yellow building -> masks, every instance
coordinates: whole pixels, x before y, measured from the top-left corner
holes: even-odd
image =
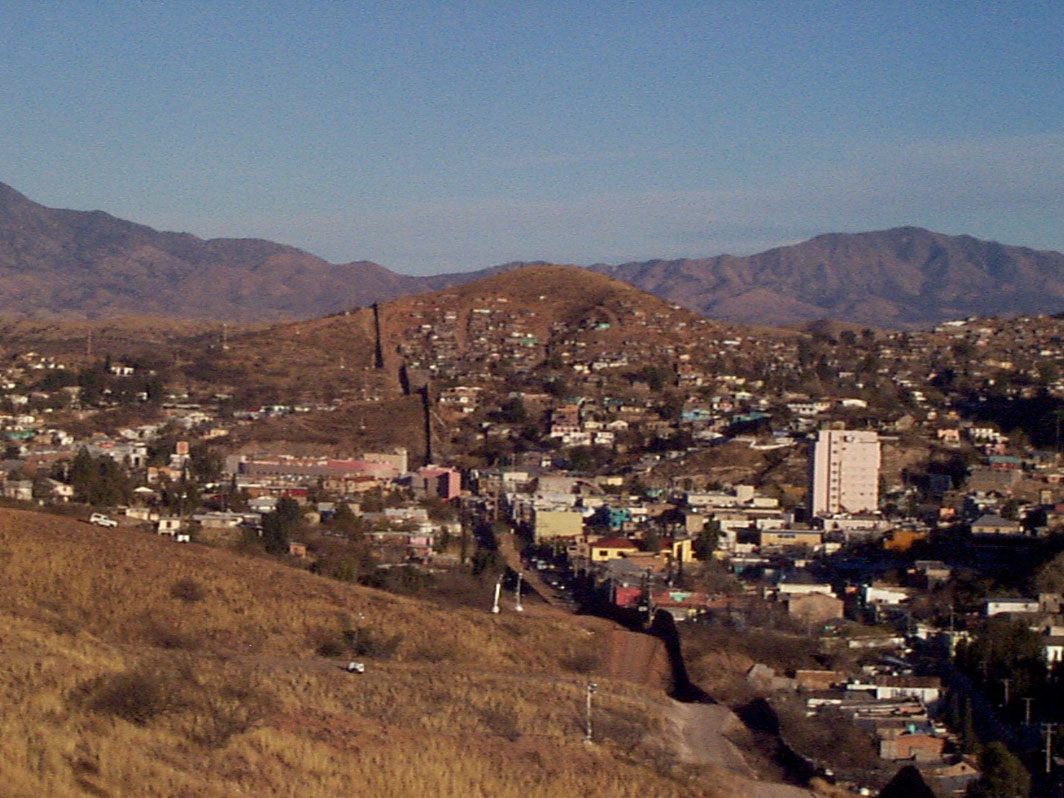
[[[556,538],[565,538],[579,536],[583,531],[583,516],[580,512],[568,510],[534,510],[533,524],[534,534],[534,542],[538,543]]]
[[[822,541],[822,532],[815,530],[764,530],[759,533],[759,545],[762,549],[776,547],[800,547],[813,548],[819,546]]]
[[[928,539],[928,532],[924,531],[898,529],[892,531],[883,544],[884,550],[895,552],[906,552],[916,543]]]

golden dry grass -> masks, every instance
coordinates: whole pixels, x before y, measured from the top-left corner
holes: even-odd
[[[517,617],[442,608],[308,575],[266,560],[193,546],[180,546],[144,533],[102,531],[66,518],[0,510],[0,678],[0,771],[4,796],[332,796],[336,794],[387,796],[664,796],[729,795],[726,782],[716,771],[681,767],[654,744],[661,726],[660,695],[596,676],[596,746],[581,743],[586,676],[566,670],[562,664],[605,643],[605,623],[554,617]],[[361,612],[365,627],[401,638],[392,659],[367,661],[367,674],[354,677],[314,652],[324,636],[335,636]],[[118,705],[139,700],[130,683],[158,687],[157,701],[142,715],[128,715]],[[205,588],[202,601],[172,596],[174,583],[192,578]]]

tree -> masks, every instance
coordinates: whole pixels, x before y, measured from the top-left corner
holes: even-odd
[[[265,515],[263,519],[263,541],[267,551],[274,554],[282,554],[287,553],[291,537],[298,528],[302,519],[301,511],[298,502],[289,497],[282,497],[278,502],[274,511]]]
[[[275,512],[286,525],[294,528],[302,520],[302,512],[298,502],[294,499],[287,496],[283,496],[278,501],[275,510]]]
[[[684,397],[680,392],[670,391],[664,394],[661,405],[658,407],[658,411],[663,419],[674,421],[678,421],[681,417],[685,402]]]
[[[721,533],[720,522],[714,519],[709,521],[705,524],[703,529],[696,538],[693,544],[693,552],[695,557],[703,562],[709,562],[713,557],[713,552],[717,549]]]
[[[1036,369],[1039,383],[1043,385],[1047,385],[1056,381],[1059,379],[1060,373],[1058,366],[1052,361],[1047,360],[1043,360],[1036,365]]]
[[[70,468],[70,479],[75,492],[75,500],[95,505],[113,505],[128,502],[133,490],[129,478],[122,466],[110,457],[102,456],[94,458],[83,447],[75,457]]]
[[[526,424],[528,417],[527,411],[523,399],[518,395],[507,400],[500,408],[499,414],[502,421],[517,424]]]
[[[643,544],[646,551],[656,553],[661,550],[661,536],[656,528],[652,527],[645,530],[643,538]]]
[[[972,641],[958,646],[956,657],[958,666],[974,677],[979,678],[986,684],[997,683],[1006,678],[1010,679],[1015,695],[1032,695],[1045,679],[1046,673],[1042,643],[1037,633],[1033,632],[1023,622],[1004,619],[999,616],[991,619]]]
[[[163,503],[168,507],[170,511],[182,515],[193,512],[201,505],[201,494],[198,484],[188,479],[187,474],[183,472],[179,480],[165,487],[162,492]]]
[[[189,472],[196,479],[203,482],[213,482],[219,479],[222,469],[222,461],[217,452],[210,449],[205,443],[199,442],[189,448]]]
[[[350,535],[359,531],[360,523],[358,518],[353,512],[347,501],[342,501],[337,503],[335,512],[330,522],[330,526],[337,531],[346,534]]]
[[[1039,592],[1052,593],[1064,593],[1064,553],[1060,553],[1037,569],[1034,579],[1034,583]]]
[[[984,748],[979,757],[979,766],[982,774],[980,779],[973,783],[967,791],[968,798],[1025,798],[1029,795],[1031,782],[1030,775],[1018,758],[1011,753],[1002,742],[992,742]]]

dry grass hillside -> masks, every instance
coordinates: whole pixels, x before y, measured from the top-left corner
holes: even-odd
[[[680,765],[660,746],[662,696],[588,671],[609,635],[605,622],[531,613],[524,617],[442,608],[310,575],[268,560],[195,546],[181,546],[144,533],[99,530],[79,521],[4,509],[0,514],[0,697],[0,769],[4,796],[300,796],[534,796],[728,796],[728,780],[717,770]],[[344,631],[357,626],[368,650],[364,676],[343,672]],[[582,744],[584,688],[588,678],[596,678],[596,745]]]

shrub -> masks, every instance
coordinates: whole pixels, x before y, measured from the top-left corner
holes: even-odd
[[[262,721],[271,709],[272,703],[268,697],[247,683],[238,680],[234,683],[228,681],[224,684],[211,686],[201,685],[187,729],[189,739],[208,748],[219,748],[224,746],[230,737],[247,731]]]
[[[171,597],[190,603],[201,601],[206,597],[206,590],[198,581],[190,577],[186,577],[179,580],[172,585],[170,593]]]
[[[149,666],[140,666],[132,670],[100,677],[90,682],[81,689],[90,710],[103,714],[110,714],[138,725],[145,725],[156,718],[174,711],[182,705],[181,684],[175,679],[176,674],[161,668]]]
[[[510,707],[490,707],[479,710],[481,720],[491,733],[504,738],[512,742],[517,740],[521,735],[516,712]]]
[[[353,646],[354,651],[357,655],[371,657],[382,660],[389,659],[395,654],[403,638],[401,632],[390,636],[370,629],[360,629]]]
[[[568,670],[572,671],[579,674],[589,674],[594,672],[601,664],[601,659],[600,654],[596,651],[589,650],[585,651],[579,651],[568,654],[560,659],[561,666]]]
[[[194,661],[186,657],[181,660],[142,664],[123,672],[108,674],[89,681],[75,690],[74,698],[92,711],[117,717],[141,726],[166,718],[191,741],[209,748],[221,747],[234,735],[248,730],[264,719],[273,706],[272,698],[253,685],[245,673],[220,670],[203,661]]]
[[[452,658],[453,652],[449,647],[439,641],[434,641],[418,646],[405,658],[412,661],[420,661],[430,663],[438,663],[446,661]]]

